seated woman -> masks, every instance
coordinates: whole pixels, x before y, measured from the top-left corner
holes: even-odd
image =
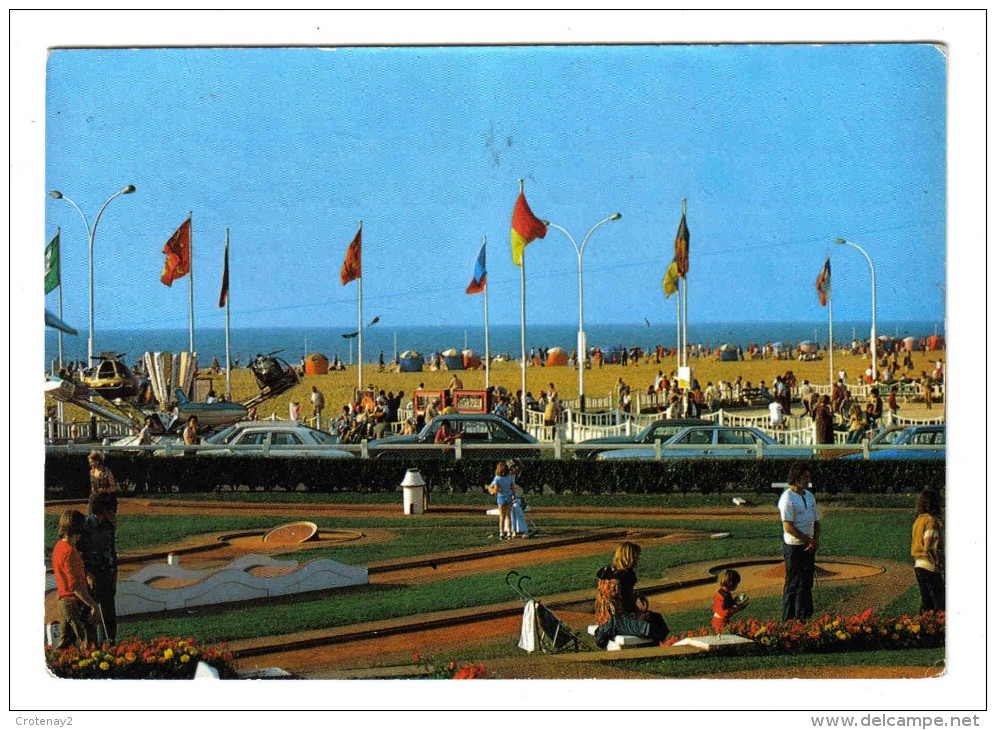
[[[660,643],[668,636],[669,629],[661,614],[649,610],[649,601],[634,590],[637,580],[636,569],[642,549],[633,542],[623,542],[616,549],[612,564],[602,568],[597,572],[598,583],[595,601],[595,616],[599,627],[595,634],[596,645],[604,649],[613,636],[620,635],[638,636]]]

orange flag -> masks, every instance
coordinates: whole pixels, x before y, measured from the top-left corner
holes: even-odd
[[[344,285],[362,276],[361,254],[362,238],[362,224],[348,247],[344,262],[341,269],[340,276],[341,284]]]
[[[189,217],[176,231],[164,246],[163,253],[167,255],[160,281],[167,286],[171,286],[173,281],[190,273],[191,263],[190,253],[191,249],[191,220]]]

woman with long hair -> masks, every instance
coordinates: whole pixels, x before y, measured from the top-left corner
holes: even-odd
[[[595,600],[595,616],[599,627],[595,634],[596,642],[603,649],[614,635],[638,636],[660,643],[668,636],[669,629],[662,615],[649,609],[649,601],[635,590],[637,579],[636,569],[641,555],[640,545],[628,541],[620,544],[615,551],[611,564],[600,569],[596,575],[598,581]]]

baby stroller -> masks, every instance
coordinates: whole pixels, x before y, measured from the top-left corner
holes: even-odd
[[[557,653],[572,645],[575,652],[579,651],[579,639],[572,629],[557,617],[539,601],[531,596],[522,586],[523,582],[532,579],[528,576],[521,575],[516,571],[510,571],[505,578],[506,583],[524,602],[522,625],[518,647],[530,653],[538,650],[548,654]]]

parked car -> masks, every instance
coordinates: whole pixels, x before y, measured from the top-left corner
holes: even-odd
[[[575,458],[592,459],[607,449],[598,447],[609,446],[617,444],[641,444],[652,445],[659,439],[663,444],[685,427],[692,426],[712,426],[712,422],[703,419],[687,418],[688,419],[657,420],[635,434],[594,438],[582,441],[574,452]],[[581,448],[581,446],[587,447],[591,446],[597,448]]]
[[[813,455],[812,449],[799,446],[781,446],[773,439],[754,427],[709,425],[684,428],[662,445],[662,458],[756,458],[758,443],[762,444],[765,458],[810,459]],[[598,460],[633,459],[655,459],[654,448],[631,449],[627,448],[604,452],[598,456]],[[778,447],[777,450],[768,451],[768,447]]]
[[[886,432],[888,439],[876,437],[869,442],[870,452],[868,456],[869,460],[944,460],[946,456],[945,444],[946,440],[946,429],[944,425],[923,425],[907,427],[892,435],[895,432]],[[865,459],[863,452],[840,457],[846,459]],[[883,448],[888,446],[905,447],[921,447],[914,449],[906,449]]]
[[[416,435],[393,436],[371,441],[369,445],[370,455],[375,458],[392,457],[410,457],[418,454],[414,450],[396,449],[397,446],[422,444],[430,445],[435,443],[436,434],[444,421],[449,423],[450,427],[460,435],[462,446],[486,445],[490,448],[469,448],[462,452],[463,458],[485,458],[498,459],[535,457],[539,455],[539,450],[502,448],[515,444],[537,444],[538,440],[503,418],[490,414],[447,414],[437,416]]]
[[[253,450],[234,450],[223,447],[234,446],[256,446],[262,449],[264,445],[269,447],[269,455],[274,456],[294,457],[309,456],[327,458],[353,458],[354,454],[334,447],[338,442],[335,437],[325,432],[294,422],[265,421],[267,422],[245,422],[234,424],[203,440],[202,444],[207,447],[197,453],[206,455],[223,456],[244,453],[253,453]]]

